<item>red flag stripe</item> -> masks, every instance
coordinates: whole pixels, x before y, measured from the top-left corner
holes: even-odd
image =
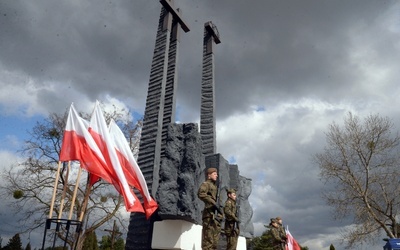
[[[301,250],[300,246],[291,234],[288,229],[286,229],[287,241],[286,250]]]
[[[114,185],[124,198],[126,210],[130,212],[144,212],[144,209],[131,188],[129,186],[123,171],[115,149],[115,145],[111,139],[109,132],[107,128],[106,123],[98,102],[96,102],[95,108],[91,118],[89,131],[92,136],[103,154],[109,168]]]
[[[117,125],[114,120],[111,120],[109,126],[110,134],[115,145],[118,156],[123,170],[129,184],[133,186],[140,191],[144,199],[144,205],[146,216],[148,219],[154,211],[158,208],[157,202],[152,198],[150,194],[144,177],[134,157],[127,141],[124,135],[120,129]]]
[[[105,168],[106,167],[106,163],[103,156],[100,151],[93,139],[87,130],[87,125],[83,119],[79,117],[79,116],[74,108],[73,104],[71,104],[66,126],[64,133],[62,145],[60,153],[60,161],[65,161],[76,160],[80,161],[82,167],[92,174],[97,176],[91,184],[98,180],[99,177],[103,178],[106,181],[111,182],[111,178]]]

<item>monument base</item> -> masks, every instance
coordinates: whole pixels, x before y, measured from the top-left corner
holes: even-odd
[[[151,247],[154,249],[182,250],[201,250],[201,242],[202,226],[191,223],[186,221],[180,220],[164,220],[154,222],[153,234]],[[238,241],[237,250],[246,250],[246,239],[243,237],[239,237]]]

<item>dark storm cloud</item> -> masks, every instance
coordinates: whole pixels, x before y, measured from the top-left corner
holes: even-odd
[[[330,1],[262,1],[246,2],[238,1],[200,2],[189,1],[175,3],[182,11],[182,15],[192,30],[188,33],[182,32],[179,59],[179,96],[178,103],[190,110],[187,115],[191,119],[198,117],[200,97],[202,40],[204,23],[210,20],[216,24],[220,32],[222,43],[216,46],[216,87],[218,116],[222,118],[234,112],[247,110],[249,106],[262,100],[268,100],[268,104],[287,99],[295,99],[301,96],[316,96],[334,102],[340,96],[354,95],[348,85],[355,86],[361,96],[363,89],[359,81],[360,73],[357,65],[353,65],[349,55],[358,46],[352,38],[369,29],[377,32],[365,35],[365,39],[371,39],[373,34],[382,38],[370,45],[372,50],[382,47],[386,43],[387,30],[380,30],[375,21],[381,17],[390,6],[387,2],[375,1],[334,2]],[[0,41],[3,51],[1,60],[4,69],[20,71],[33,78],[38,86],[46,82],[66,82],[92,100],[107,92],[122,98],[133,97],[144,101],[160,7],[158,1],[148,1],[54,2],[41,0],[29,3],[17,1],[2,2],[0,27],[2,34]],[[389,44],[381,61],[391,61],[395,59]],[[240,97],[239,103],[235,97]]]
[[[363,33],[368,40],[382,37],[377,41],[372,43],[369,49],[373,51],[381,49],[384,44],[388,44],[385,54],[381,55],[381,61],[392,62],[395,58],[394,54],[389,52],[392,45],[385,41],[393,38],[389,31],[380,28],[376,23],[377,19],[382,18],[390,6],[387,2],[375,1],[359,1],[345,2],[323,1],[266,1],[248,2],[236,1],[212,3],[203,1],[201,6],[207,9],[196,17],[201,25],[208,17],[216,24],[220,32],[222,43],[216,46],[216,73],[217,111],[219,117],[228,116],[232,111],[246,110],[247,106],[260,100],[267,99],[270,105],[281,100],[290,99],[307,96],[315,96],[330,101],[335,101],[338,97],[360,95],[364,93],[358,66],[354,64],[350,56],[360,45],[353,39]],[[185,10],[190,9],[191,4],[186,4]],[[348,86],[353,86],[359,91],[354,94],[354,89]],[[181,58],[188,55],[182,53]],[[240,102],[235,98],[240,96]],[[188,17],[193,16],[190,12]]]
[[[1,24],[2,35],[0,39],[2,50],[1,64],[7,70],[20,72],[34,79],[38,87],[47,82],[55,82],[59,84],[71,84],[75,90],[84,93],[92,100],[105,92],[124,97],[128,95],[143,99],[143,91],[148,80],[153,41],[154,41],[159,8],[156,4],[150,5],[144,1],[140,6],[128,1],[114,2],[53,2],[45,1],[25,2],[13,1],[1,3]],[[137,89],[142,90],[138,94]],[[15,84],[26,84],[21,82]]]

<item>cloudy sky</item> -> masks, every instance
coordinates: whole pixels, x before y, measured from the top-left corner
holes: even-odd
[[[179,69],[177,109],[177,122],[199,122],[203,28],[205,22],[212,21],[219,30],[221,41],[215,48],[217,135],[217,152],[238,165],[242,176],[253,179],[253,190],[250,201],[254,210],[255,235],[260,235],[270,217],[281,216],[298,242],[312,250],[328,249],[331,242],[340,250],[340,230],[351,225],[351,221],[333,221],[331,215],[332,211],[321,198],[320,192],[323,186],[318,177],[319,169],[309,159],[324,148],[327,125],[335,121],[340,124],[349,110],[360,117],[377,113],[392,118],[398,129],[400,125],[399,103],[400,55],[400,2],[380,0],[329,1],[325,0],[251,1],[229,0],[187,0],[174,3],[191,29],[188,33],[182,32],[179,53]],[[44,0],[26,1],[0,1],[0,169],[16,160],[16,150],[20,148],[28,130],[38,121],[52,112],[64,112],[73,101],[78,110],[91,111],[96,99],[106,104],[127,107],[138,116],[143,115],[153,51],[161,4],[155,0],[113,0],[105,1],[83,0],[58,1]],[[0,226],[0,235],[4,238],[15,233]],[[8,214],[0,211],[0,225]],[[384,245],[380,240],[376,247]]]

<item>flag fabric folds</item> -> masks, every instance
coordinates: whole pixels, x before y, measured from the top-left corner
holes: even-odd
[[[99,105],[99,102],[96,102],[95,108],[90,121],[89,130],[90,133],[99,147],[107,163],[108,170],[112,179],[112,183],[117,190],[123,197],[125,202],[125,206],[128,212],[144,212],[144,210],[138,199],[128,184],[117,155],[114,144],[109,133],[106,123],[105,119]]]
[[[99,178],[111,183],[111,178],[109,174],[106,170],[106,162],[99,148],[90,134],[88,130],[88,123],[78,115],[72,103],[71,104],[64,133],[62,145],[60,153],[60,161],[67,161],[76,160],[80,162],[81,166],[91,174],[91,182],[92,186]]]
[[[117,153],[124,173],[129,184],[139,190],[143,198],[144,202],[144,206],[146,217],[149,218],[150,216],[158,207],[157,203],[152,198],[148,190],[147,184],[143,175],[135,159],[127,141],[123,133],[117,125],[114,120],[110,121],[109,129],[112,139],[115,144],[115,148]]]
[[[108,128],[107,125],[98,101],[97,100],[93,113],[89,122],[79,117],[72,104],[71,105],[64,134],[60,156],[60,161],[78,160],[83,168],[87,170],[94,178],[90,179],[92,185],[100,178],[109,183],[113,184],[117,191],[123,196],[125,204],[126,210],[130,212],[144,212],[148,219],[158,206],[155,200],[151,196],[148,190],[146,182],[140,169],[135,160],[124,135],[113,120]],[[137,188],[142,195],[144,202],[144,208],[130,186]]]
[[[288,228],[288,227],[285,229],[287,238],[286,250],[301,250],[300,246],[291,234]]]

